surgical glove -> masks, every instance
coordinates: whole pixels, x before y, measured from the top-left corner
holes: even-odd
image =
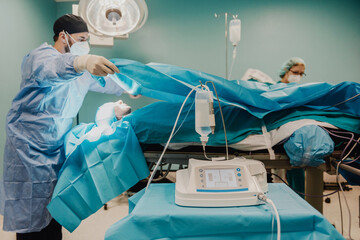
[[[115,102],[114,110],[116,118],[118,119],[116,120],[119,120],[124,116],[130,113],[131,111],[131,107],[126,104],[122,102],[122,100],[117,101],[119,102]]]
[[[93,75],[100,76],[105,76],[109,74],[119,73],[120,72],[118,68],[115,65],[105,58],[101,56],[93,55],[83,55],[85,56],[80,56],[75,58],[74,63],[74,67],[77,72],[82,72],[86,70],[91,74]]]

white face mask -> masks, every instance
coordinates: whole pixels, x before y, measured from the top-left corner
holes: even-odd
[[[70,36],[70,34],[66,33],[69,37],[73,39],[75,42],[70,48],[70,46],[66,37],[66,41],[69,47],[70,51],[71,54],[79,56],[86,55],[90,52],[90,48],[88,43],[87,41],[81,42],[76,41],[75,39]]]
[[[300,82],[301,78],[301,76],[299,75],[290,75],[288,78],[288,82],[291,83],[296,83]]]

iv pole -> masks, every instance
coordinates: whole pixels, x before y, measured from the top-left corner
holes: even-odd
[[[226,79],[228,79],[228,27],[227,18],[228,14],[226,11],[225,16],[225,39],[226,43],[225,45],[225,49],[226,55],[225,53],[226,62],[225,60],[226,75]]]
[[[228,80],[228,22],[227,20],[228,14],[229,13],[225,12],[225,42],[225,71],[226,71],[225,75],[227,80]],[[221,15],[219,15],[215,13],[215,18],[219,18]]]

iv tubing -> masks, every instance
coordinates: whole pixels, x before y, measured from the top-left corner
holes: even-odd
[[[187,100],[193,91],[198,88],[202,86],[203,85],[198,85],[192,88],[192,89],[186,97],[180,109],[173,128],[169,138],[159,159],[148,181],[145,191],[147,190],[149,186],[152,181],[157,170],[157,169],[161,163],[163,157],[170,142],[172,138],[179,118],[183,108]]]
[[[222,110],[219,98],[217,93],[216,88],[213,82],[212,81],[208,81],[204,84],[207,85],[208,82],[212,83],[214,90],[215,94],[217,98],[218,103],[221,116],[222,120],[223,127],[224,131],[225,140],[226,150],[226,160],[229,160],[228,148],[228,144],[226,130],[225,122],[223,116]]]
[[[227,79],[231,80],[231,77],[232,73],[236,58],[236,51],[237,47],[235,44],[234,46],[232,59],[232,63],[230,69],[229,78]]]

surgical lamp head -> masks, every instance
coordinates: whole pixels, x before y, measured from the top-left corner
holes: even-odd
[[[305,67],[305,63],[304,60],[298,57],[293,57],[284,62],[282,66],[279,74],[280,78],[283,78],[285,75],[293,66],[302,65]]]
[[[108,37],[119,37],[134,32],[143,26],[146,21],[148,14],[148,9],[145,0],[80,0],[79,5],[79,14],[89,25],[90,32],[101,37],[105,36]]]
[[[64,31],[70,34],[85,32],[89,32],[86,22],[80,17],[72,14],[66,14],[56,20],[53,27],[54,35],[54,41],[56,41],[58,37],[60,32]]]

